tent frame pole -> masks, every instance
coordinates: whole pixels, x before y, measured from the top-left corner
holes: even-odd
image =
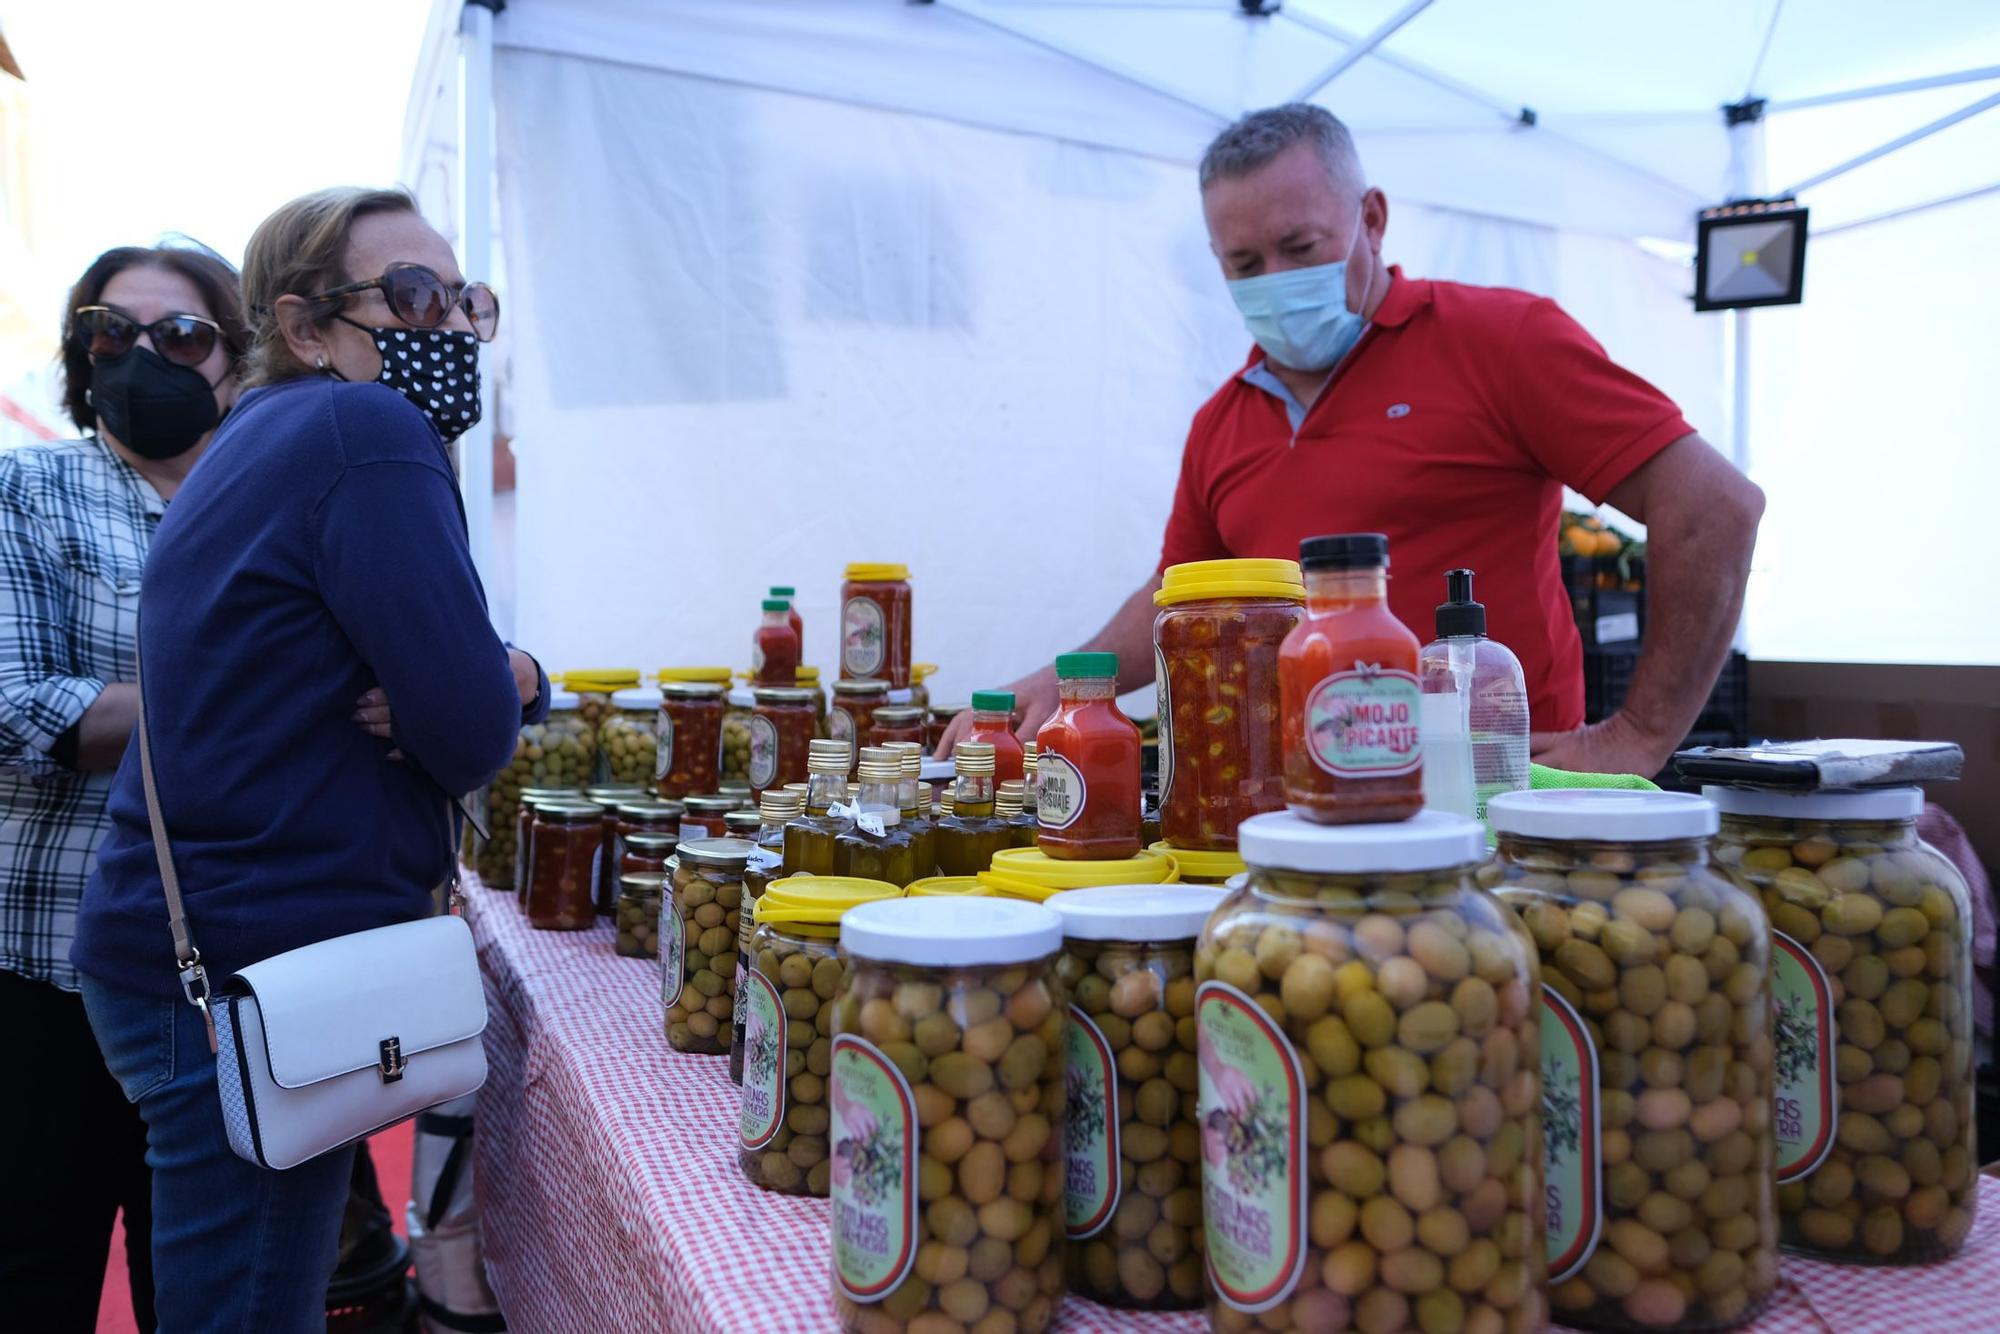
[[[1289,100],[1293,102],[1308,102],[1348,69],[1378,49],[1393,35],[1432,4],[1435,0],[1412,0],[1388,19],[1310,80]]]
[[[493,230],[491,207],[494,180],[492,72],[494,0],[467,0],[460,17],[459,187],[460,259],[464,272],[482,280],[497,280],[492,272]],[[469,551],[482,584],[490,588],[493,580],[492,537],[494,502],[493,460],[495,427],[494,379],[490,365],[481,379],[481,421],[458,440]],[[495,629],[503,638],[512,634],[513,626],[500,624],[496,616]]]
[[[1795,196],[1924,139],[1974,116],[2000,105],[2000,91],[1987,96],[1852,158],[1820,172],[1787,188],[1783,193],[1788,196]]]
[[[1768,101],[1768,110],[1775,112],[1788,112],[1851,101],[1868,99],[1967,83],[2000,79],[2000,66],[1986,66],[1931,76],[1791,99]]]

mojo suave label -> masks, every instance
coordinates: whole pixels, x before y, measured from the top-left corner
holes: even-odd
[[[1600,1074],[1597,1054],[1584,1021],[1558,991],[1544,984],[1540,1024],[1548,1282],[1560,1282],[1580,1270],[1597,1248],[1603,1225]]]
[[[1409,672],[1356,662],[1351,670],[1337,672],[1319,682],[1310,693],[1305,710],[1306,750],[1316,765],[1336,777],[1388,777],[1416,772],[1421,766],[1421,690],[1417,676]]]
[[[845,674],[851,678],[873,678],[882,668],[886,654],[885,616],[879,603],[871,598],[858,596],[847,599],[843,609],[842,632],[842,661]]]
[[[674,748],[673,725],[671,716],[663,705],[659,713],[656,730],[657,738],[656,759],[654,777],[656,783],[665,780],[672,770]]]
[[[1074,1239],[1095,1235],[1108,1224],[1120,1201],[1120,1134],[1116,1107],[1115,1061],[1106,1037],[1083,1010],[1071,1004],[1065,1031],[1066,1053],[1065,1194],[1067,1234]]]
[[[1174,746],[1172,716],[1172,689],[1166,661],[1162,650],[1155,645],[1156,692],[1156,722],[1159,764],[1157,803],[1162,810],[1167,805],[1172,789],[1174,774]]]
[[[1818,959],[1794,938],[1773,930],[1772,981],[1774,1048],[1776,1179],[1782,1184],[1813,1173],[1831,1150],[1837,1131],[1838,1104],[1833,1059],[1837,1038],[1834,1003],[1828,979]]]
[[[912,1092],[900,1070],[877,1047],[851,1034],[841,1034],[834,1039],[829,1084],[830,1113],[832,1246],[834,1275],[842,1293],[858,1303],[881,1301],[900,1285],[913,1266],[917,1245],[916,1117]]]
[[[761,790],[772,786],[777,775],[779,743],[775,724],[767,717],[753,716],[749,724],[749,753],[747,777],[753,789]]]
[[[1052,751],[1044,751],[1039,758],[1037,771],[1039,790],[1037,818],[1040,828],[1063,831],[1074,825],[1083,813],[1087,798],[1087,784],[1081,771],[1065,757]]]
[[[1300,1281],[1307,1255],[1306,1114],[1302,1068],[1295,1050],[1267,1013],[1240,989],[1212,980],[1201,985],[1197,994],[1199,1070],[1197,1114],[1201,1145],[1206,1260],[1209,1277],[1222,1300],[1242,1312],[1259,1312],[1284,1301]]]
[[[684,925],[675,901],[677,896],[671,884],[664,887],[657,946],[662,972],[662,1003],[667,1008],[675,1007],[681,997],[685,984],[685,952]]]
[[[740,1129],[743,1146],[760,1150],[773,1140],[782,1126],[785,1110],[785,1080],[787,1065],[787,1024],[780,996],[769,979],[755,968],[738,966],[744,977],[739,1000],[744,1012],[744,1047]]]

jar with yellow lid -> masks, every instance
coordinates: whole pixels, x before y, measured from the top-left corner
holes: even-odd
[[[1041,905],[978,897],[884,899],[847,909],[840,924],[846,976],[836,999],[829,1087],[833,1275],[836,1312],[847,1334],[970,1328],[991,1315],[986,1328],[1039,1331],[1054,1321],[1064,1292],[1063,1148],[1065,1097],[1064,997],[1053,966],[1062,942],[1061,919]]]
[[[1479,879],[1520,916],[1540,952],[1548,1285],[1553,1319],[1599,1332],[1722,1330],[1753,1321],[1778,1285],[1778,1227],[1774,1204],[1770,928],[1756,895],[1711,864],[1708,847],[1718,824],[1714,805],[1692,794],[1556,789],[1496,794],[1486,808],[1498,849]]]
[[[579,715],[595,736],[601,735],[601,730],[617,708],[614,698],[619,691],[636,688],[640,681],[639,672],[629,669],[574,669],[560,673],[561,688],[577,697]],[[593,772],[593,780],[600,783],[612,780],[608,764],[600,748]]]
[[[621,874],[616,911],[617,932],[614,944],[615,952],[624,957],[656,958],[659,923],[664,892],[671,876],[662,870]]]
[[[1195,948],[1198,1093],[1211,1328],[1228,1334],[1258,1330],[1499,1330],[1525,1334],[1545,1327],[1543,1212],[1537,958],[1518,919],[1473,882],[1487,849],[1483,829],[1473,820],[1430,810],[1398,825],[1317,826],[1286,811],[1249,818],[1237,830],[1248,877],[1211,916]]]
[[[671,681],[661,684],[653,773],[654,791],[664,799],[716,792],[721,777],[722,732],[727,686],[711,682]]]
[[[576,795],[594,778],[595,733],[582,722],[576,695],[551,688],[549,713],[543,722],[521,727],[509,766],[494,778],[483,794],[484,817],[491,837],[474,842],[471,863],[482,881],[490,887],[517,886],[517,853],[526,846],[519,841],[520,795],[532,789]]]
[[[1176,848],[1164,841],[1151,844],[1149,851],[1171,857],[1177,867],[1179,879],[1188,884],[1223,885],[1236,876],[1243,874],[1247,867],[1239,852],[1206,852]]]
[[[599,726],[598,743],[609,780],[617,784],[640,784],[650,788],[654,781],[659,748],[658,727],[660,696],[655,689],[635,687],[616,692],[612,697],[613,710]]]
[[[1973,905],[1957,868],[1916,834],[1925,799],[1920,788],[1783,794],[1710,787],[1704,791],[1722,809],[1716,859],[1757,890],[1771,919],[1775,1002],[1779,1239],[1788,1250],[1847,1263],[1922,1265],[1953,1255],[1964,1246],[1978,1208],[1979,1159],[1974,1152]]]
[[[1236,827],[1247,817],[1284,808],[1282,727],[1279,712],[1278,651],[1289,631],[1304,618],[1304,586],[1299,565],[1293,560],[1217,560],[1169,566],[1154,600],[1160,610],[1154,626],[1158,720],[1160,822],[1165,841],[1176,848],[1198,851],[1234,851]]]
[[[826,1196],[831,1174],[826,1080],[831,1068],[833,1003],[846,974],[838,949],[839,923],[846,910],[861,903],[897,897],[899,888],[879,881],[846,877],[804,877],[775,881],[756,904],[750,948],[745,952],[741,1001],[743,1065],[739,1165],[753,1183],[778,1193]]]
[[[992,888],[977,877],[933,876],[914,882],[906,888],[906,897],[962,896],[969,897],[994,897]]]
[[[756,848],[738,839],[700,839],[681,843],[676,853],[671,911],[663,904],[659,942],[665,1031],[670,1045],[677,1051],[723,1055],[730,1049],[744,871]]]
[[[841,672],[847,678],[883,678],[894,689],[911,685],[912,596],[907,565],[891,563],[855,563],[847,566],[841,591]]]
[[[1005,848],[994,856],[989,869],[978,876],[998,896],[1041,902],[1064,890],[1123,884],[1144,885],[1178,883],[1179,875],[1173,858],[1147,850],[1133,858],[1110,860],[1072,860],[1051,858],[1036,848]]]
[[[758,827],[747,836],[755,849],[747,862],[744,880],[744,898],[739,916],[739,958],[748,959],[751,941],[754,905],[771,883],[783,878],[783,841],[785,826],[802,813],[804,796],[784,789],[763,793],[757,814]],[[742,1084],[743,1024],[742,987],[748,977],[748,969],[739,966],[730,1060],[730,1082]]]
[[[755,695],[749,687],[738,684],[727,691],[721,725],[720,776],[722,780],[747,780],[750,768],[751,729],[755,708]]]
[[[1065,1186],[1069,1288],[1112,1307],[1152,1310],[1198,1309],[1203,1301],[1200,1137],[1193,949],[1204,923],[1226,895],[1218,886],[1112,886],[1061,891],[1046,901],[1064,922],[1064,947],[1056,968],[1070,999],[1066,1036],[1068,1067]]]

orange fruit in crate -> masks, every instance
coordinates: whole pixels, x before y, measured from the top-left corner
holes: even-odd
[[[1624,545],[1623,540],[1617,533],[1606,530],[1596,534],[1594,552],[1598,556],[1617,556],[1622,550]]]

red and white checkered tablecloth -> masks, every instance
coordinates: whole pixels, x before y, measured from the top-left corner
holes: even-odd
[[[479,1098],[476,1172],[489,1274],[511,1328],[521,1334],[678,1331],[697,1334],[838,1330],[828,1286],[827,1202],[766,1193],[743,1178],[736,1161],[737,1092],[720,1057],[675,1054],[662,1036],[657,963],[616,956],[608,923],[580,933],[529,930],[509,894],[488,891],[472,880],[467,906],[487,983],[489,1076]],[[1920,1334],[1924,1331],[2000,1331],[2000,1182],[1983,1180],[1980,1218],[1962,1255],[1940,1265],[1909,1269],[1847,1267],[1785,1257],[1780,1293],[1750,1334]],[[1147,1314],[1113,1311],[1071,1294],[1055,1327],[1064,1333],[1190,1334],[1207,1328],[1201,1313]]]

